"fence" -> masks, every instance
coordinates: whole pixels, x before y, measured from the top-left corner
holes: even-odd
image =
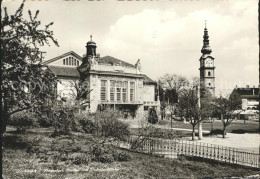
[[[228,163],[232,163],[247,166],[260,168],[260,162],[259,164],[260,155],[257,153],[240,149],[223,146],[203,143],[201,142],[192,141],[181,139],[168,139],[170,140],[159,138],[140,138],[137,140],[138,136],[130,136],[127,142],[121,143],[117,143],[118,146],[124,148],[132,149],[139,152],[146,153],[162,155],[169,158],[176,158],[180,155],[191,156],[220,161]]]

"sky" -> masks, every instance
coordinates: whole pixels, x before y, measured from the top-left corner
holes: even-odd
[[[195,76],[199,76],[199,60],[202,55],[200,51],[203,44],[203,36],[206,19],[209,36],[210,44],[212,51],[211,55],[215,58],[215,71],[216,93],[224,95],[230,93],[235,86],[244,87],[247,85],[258,87],[259,78],[258,11],[258,0],[164,0],[138,1],[114,0],[92,1],[83,0],[75,1],[56,0],[48,1],[38,1],[28,0],[25,5],[25,10],[29,9],[33,11],[40,10],[39,19],[44,25],[54,21],[54,25],[50,28],[54,31],[54,37],[58,40],[60,47],[55,47],[54,45],[41,47],[46,53],[45,60],[61,55],[69,51],[73,51],[81,56],[86,53],[86,44],[90,39],[90,34],[97,45],[97,52],[101,57],[108,55],[133,64],[140,58],[143,73],[155,80],[167,73],[172,74],[178,74],[191,78]],[[15,0],[5,0],[2,5],[7,7],[10,14],[14,13],[21,1]]]

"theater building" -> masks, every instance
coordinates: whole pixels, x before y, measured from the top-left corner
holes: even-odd
[[[46,61],[42,63],[47,66],[57,77],[59,81],[57,87],[57,92],[58,98],[72,99],[77,90],[75,90],[74,82],[81,79],[86,82],[88,90],[91,91],[84,100],[85,110],[91,112],[96,112],[97,110],[101,110],[106,107],[118,108],[124,112],[125,117],[132,118],[138,117],[144,115],[149,108],[154,108],[159,111],[160,103],[158,98],[155,94],[157,83],[142,73],[140,59],[137,60],[136,64],[131,64],[113,57],[109,56],[100,57],[100,55],[96,53],[97,45],[92,39],[86,44],[86,54],[82,57],[72,51]]]

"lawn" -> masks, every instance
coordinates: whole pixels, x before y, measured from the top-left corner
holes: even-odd
[[[246,123],[243,122],[245,121],[239,120],[235,121],[234,121],[226,128],[226,132],[231,133],[242,133],[240,132],[249,133],[258,133],[259,131],[259,123],[255,121],[246,121]],[[178,121],[173,121],[173,125],[172,126],[173,128],[177,128],[192,129],[192,127],[190,123],[185,123]],[[217,120],[216,119],[213,123],[213,129],[218,129],[222,130],[223,129],[223,125],[221,121]],[[203,130],[211,131],[212,125],[211,123],[205,123],[204,121],[203,126]],[[163,125],[171,126],[171,121],[167,120],[169,121],[162,122],[165,124]]]
[[[3,174],[4,178],[27,178],[42,178],[40,179],[49,178],[71,178],[75,179],[80,178],[149,178],[153,177],[162,178],[210,178],[234,176],[246,176],[260,174],[259,170],[241,166],[237,166],[216,162],[204,161],[204,162],[188,158],[182,157],[178,159],[170,159],[144,154],[119,149],[115,149],[121,152],[127,152],[132,158],[130,161],[122,162],[103,163],[92,161],[87,164],[74,164],[69,162],[68,158],[81,154],[88,151],[90,146],[94,145],[97,139],[91,135],[87,135],[82,133],[74,133],[69,136],[62,136],[54,138],[49,137],[53,129],[50,129],[39,128],[30,130],[27,134],[17,134],[11,131],[6,132],[3,138]],[[66,144],[70,144],[71,149],[67,158],[56,161],[54,156],[58,154],[53,151],[57,151],[54,146],[58,147],[60,151]],[[37,146],[46,151],[46,155],[40,155],[40,153],[31,152],[33,146]]]

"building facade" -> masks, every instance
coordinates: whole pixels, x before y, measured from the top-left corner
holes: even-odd
[[[212,96],[215,96],[215,72],[214,59],[211,54],[212,51],[210,46],[209,43],[209,37],[207,29],[205,25],[204,31],[203,42],[203,46],[201,50],[202,55],[200,58],[200,69],[199,67],[200,72],[200,76],[201,84],[211,92]]]
[[[156,100],[155,92],[157,83],[142,73],[140,59],[134,65],[110,56],[99,57],[101,56],[96,53],[97,45],[92,39],[86,44],[86,54],[81,57],[74,52],[70,52],[44,62],[57,77],[59,80],[57,87],[57,93],[60,98],[70,98],[77,93],[75,81],[79,80],[84,81],[86,87],[90,92],[83,101],[85,105],[85,109],[90,112],[95,112],[103,109],[106,107],[118,108],[123,111],[126,117],[133,118],[142,116],[150,108],[154,108],[159,111],[160,106],[160,102]]]
[[[234,96],[234,95],[238,96],[241,100],[241,106],[242,110],[259,110],[259,98],[258,96],[259,92],[259,88],[246,86],[245,88],[238,88],[236,87],[232,92],[230,96]]]

